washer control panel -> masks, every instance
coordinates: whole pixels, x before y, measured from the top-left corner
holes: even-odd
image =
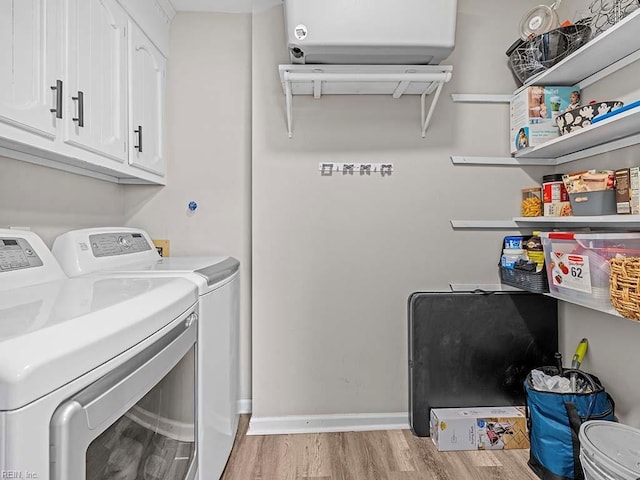
[[[26,239],[17,237],[0,237],[0,272],[11,271],[35,267],[43,266],[43,262]]]
[[[147,241],[143,235],[138,233],[107,233],[103,234],[89,235],[90,244],[94,257],[107,257],[130,254],[151,250],[152,246]]]

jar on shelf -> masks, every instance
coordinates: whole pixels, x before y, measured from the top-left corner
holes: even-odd
[[[522,260],[526,260],[526,254],[524,249],[509,249],[505,248],[501,257],[501,266],[506,269],[513,270],[518,262]]]
[[[545,258],[542,241],[541,240],[539,231],[534,231],[532,236],[527,240],[525,246],[527,257],[529,260],[536,263],[536,272],[542,271],[544,264]]]
[[[541,187],[531,187],[522,189],[521,215],[524,217],[535,217],[542,216],[543,212],[542,189]]]

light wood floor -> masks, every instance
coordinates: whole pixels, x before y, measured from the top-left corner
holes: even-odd
[[[480,480],[539,480],[527,466],[528,450],[453,452],[438,452],[429,438],[415,437],[409,430],[260,436],[246,436],[250,416],[242,415],[234,447],[225,471],[222,480],[291,480],[299,479],[320,480]]]

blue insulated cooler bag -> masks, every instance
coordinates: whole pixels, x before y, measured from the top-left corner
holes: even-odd
[[[528,411],[528,424],[530,440],[530,455],[529,466],[542,480],[585,480],[579,457],[580,448],[578,436],[581,423],[593,419],[615,421],[614,411],[615,407],[613,400],[605,390],[598,378],[580,370],[565,369],[562,376],[569,377],[573,374],[579,381],[579,385],[588,385],[588,393],[557,393],[534,390],[530,372],[525,381],[525,388]],[[558,369],[554,367],[542,367],[538,369],[549,375],[558,375]]]

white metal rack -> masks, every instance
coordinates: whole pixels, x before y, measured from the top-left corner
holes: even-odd
[[[287,128],[289,137],[292,137],[293,95],[313,95],[317,100],[324,94],[347,94],[392,95],[394,99],[404,95],[421,95],[421,133],[424,138],[444,84],[451,79],[453,66],[373,65],[280,65],[279,69],[281,81],[286,98]],[[434,93],[428,112],[426,108],[426,96]]]

